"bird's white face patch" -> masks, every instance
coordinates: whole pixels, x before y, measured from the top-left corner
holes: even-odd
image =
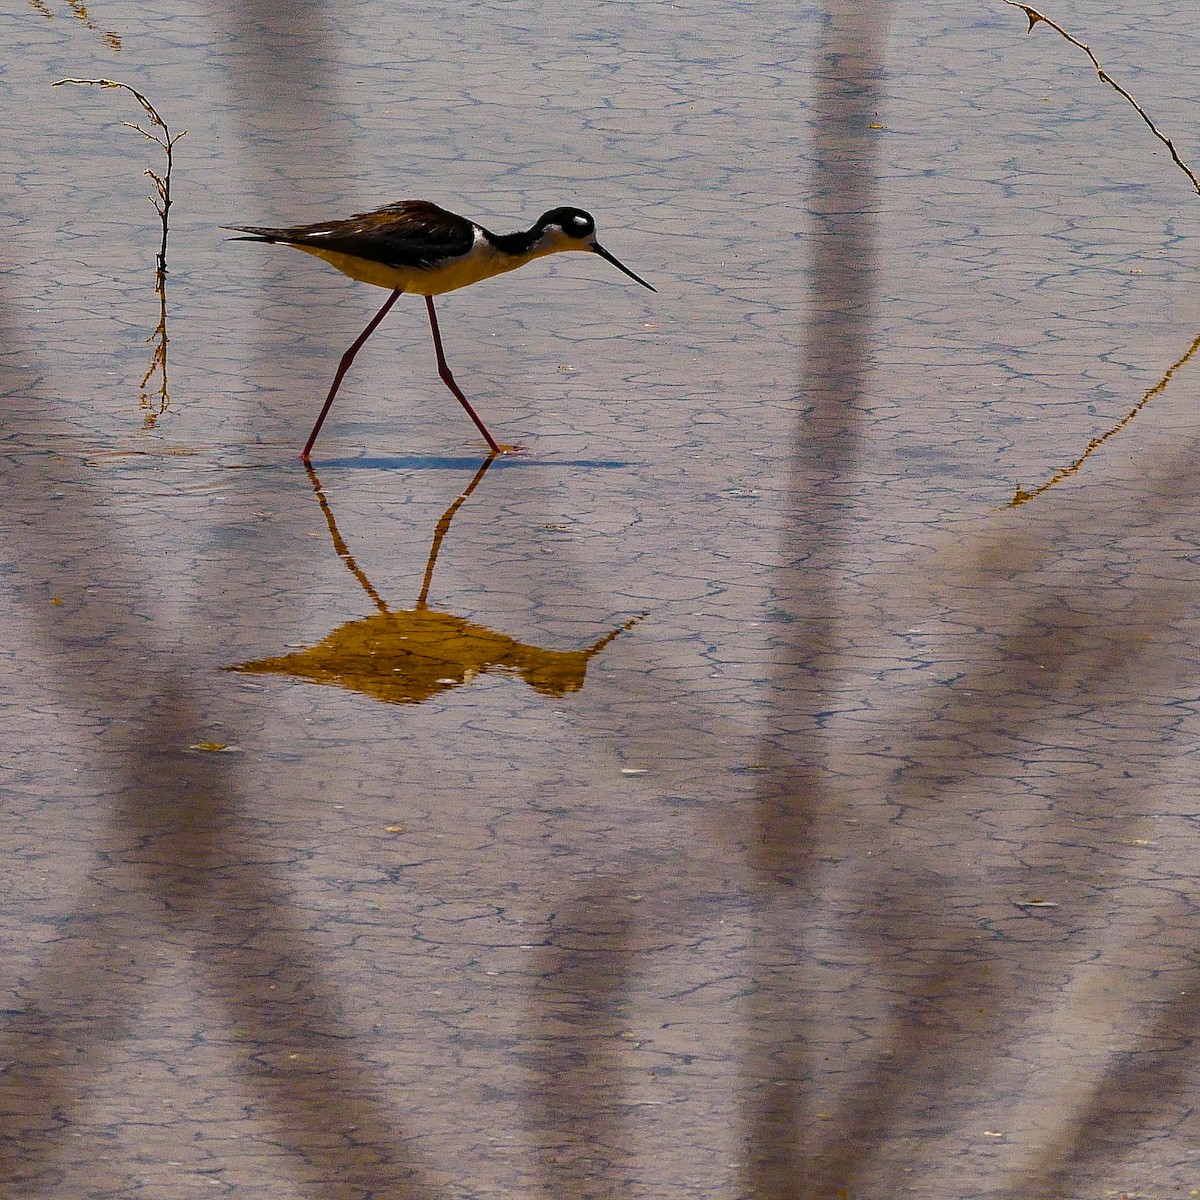
[[[595,233],[590,223],[581,218],[573,217],[566,220],[563,225],[551,224],[546,226],[541,239],[541,244],[544,253],[549,253],[573,250],[587,250],[595,240]]]

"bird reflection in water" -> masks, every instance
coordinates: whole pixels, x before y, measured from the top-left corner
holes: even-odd
[[[335,550],[380,611],[341,625],[313,647],[284,656],[244,663],[227,669],[249,674],[278,674],[343,687],[389,703],[417,704],[489,672],[516,675],[541,694],[559,697],[582,688],[589,661],[618,636],[638,623],[647,614],[641,613],[620,624],[583,650],[563,651],[529,645],[464,618],[429,607],[428,597],[438,554],[454,516],[478,486],[497,455],[486,458],[467,487],[444,512],[435,529],[420,593],[413,609],[392,612],[352,556],[337,527],[333,512],[311,465],[307,469],[330,531]]]

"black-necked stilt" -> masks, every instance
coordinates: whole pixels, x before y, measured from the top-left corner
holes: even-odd
[[[323,407],[300,457],[306,462],[342,380],[356,354],[403,292],[425,296],[440,376],[471,417],[494,453],[502,450],[457,385],[445,359],[432,297],[515,269],[535,259],[562,251],[589,251],[600,255],[642,286],[656,290],[597,243],[593,216],[572,206],[547,210],[529,230],[499,236],[475,223],[427,201],[401,201],[343,220],[288,228],[230,227],[250,236],[234,239],[286,244],[321,258],[353,279],[393,290],[386,302],[342,358]]]

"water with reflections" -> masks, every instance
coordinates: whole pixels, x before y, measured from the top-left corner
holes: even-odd
[[[15,0],[0,20],[6,39],[0,458],[4,465],[0,1176],[12,1196],[390,1200],[512,1196],[786,1198],[1189,1196],[1198,1185],[1195,815],[1200,553],[1193,401],[1200,305],[1191,280],[1200,198],[1139,119],[1073,46],[1003,3],[645,4],[122,3]],[[438,309],[453,372],[494,433],[523,452],[494,461],[437,375],[420,298],[403,297],[353,365],[307,472],[296,458],[340,356],[384,297],[304,257],[225,241],[221,225],[300,223],[424,197],[506,232],[560,203],[592,210],[604,244],[660,290],[652,296],[598,260],[566,255],[446,297]],[[1177,2],[1135,12],[1112,0],[1063,0],[1051,9],[1193,159],[1195,10]],[[49,86],[65,76],[128,81],[177,132],[166,286],[155,288],[157,146],[121,123],[146,117],[123,90]]]

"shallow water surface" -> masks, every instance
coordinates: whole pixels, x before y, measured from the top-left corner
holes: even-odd
[[[1198,1186],[1194,1050],[1197,670],[1199,552],[1192,403],[1199,310],[1187,259],[1200,201],[1160,144],[1074,47],[1005,5],[603,5],[163,4],[28,2],[4,15],[8,266],[0,285],[5,653],[0,1176],[21,1197],[667,1196],[792,1198],[1187,1196]],[[558,256],[438,301],[448,361],[493,433],[522,451],[493,460],[437,374],[422,303],[404,296],[352,366],[307,471],[297,456],[341,356],[383,297],[286,248],[230,243],[221,227],[340,217],[403,197],[427,197],[506,232],[563,203],[595,212],[602,243],[659,289],[653,296],[590,255]],[[1065,0],[1053,10],[1193,158],[1192,9]],[[146,93],[177,132],[167,278],[155,289],[158,219],[148,199],[161,150],[122,124],[143,116],[126,92],[50,85],[64,76],[120,78]]]

